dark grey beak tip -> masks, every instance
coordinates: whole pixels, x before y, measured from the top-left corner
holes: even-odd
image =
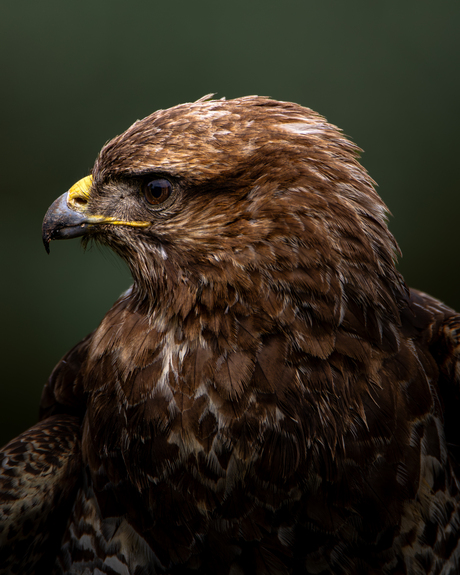
[[[69,208],[67,204],[67,192],[55,200],[46,213],[43,221],[42,230],[42,239],[46,250],[49,255],[50,251],[49,245],[51,240],[60,239],[68,239],[85,235],[88,228],[88,222],[86,216]]]

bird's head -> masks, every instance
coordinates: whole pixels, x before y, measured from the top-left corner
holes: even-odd
[[[206,99],[159,111],[133,124],[126,132],[110,141],[100,152],[91,174],[77,183],[51,206],[44,219],[43,236],[46,248],[51,240],[78,236],[99,241],[111,247],[127,261],[135,281],[133,294],[140,300],[175,306],[181,300],[184,316],[199,298],[210,308],[219,297],[225,307],[237,299],[255,305],[270,292],[280,299],[294,297],[297,292],[330,295],[330,304],[340,316],[338,299],[345,300],[344,285],[385,306],[385,293],[391,284],[402,285],[394,267],[395,242],[386,225],[386,208],[374,189],[372,181],[357,160],[359,149],[321,116],[299,105],[253,96],[226,101]]]

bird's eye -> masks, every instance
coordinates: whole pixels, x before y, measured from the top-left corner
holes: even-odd
[[[149,204],[153,206],[160,205],[169,198],[172,192],[172,188],[171,184],[168,180],[160,178],[161,179],[154,179],[146,182],[143,187],[143,192],[146,200]]]

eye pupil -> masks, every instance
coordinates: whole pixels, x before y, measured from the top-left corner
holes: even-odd
[[[162,203],[170,197],[172,190],[171,184],[168,180],[164,179],[155,179],[147,182],[144,186],[144,194],[146,199],[149,204],[153,205],[157,205]]]

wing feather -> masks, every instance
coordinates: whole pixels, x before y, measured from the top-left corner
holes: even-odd
[[[80,419],[74,416],[64,415],[55,415],[42,421],[14,439],[4,447],[0,454],[0,574],[19,573],[48,573],[55,557],[73,500],[79,476],[79,469],[81,465],[80,448]]]

